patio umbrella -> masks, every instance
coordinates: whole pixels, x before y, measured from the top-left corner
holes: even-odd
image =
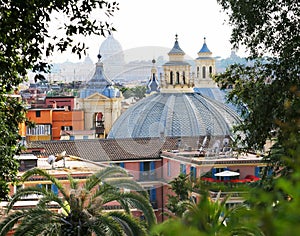
[[[238,176],[240,175],[240,173],[227,170],[220,172],[215,174],[215,176],[222,177]]]

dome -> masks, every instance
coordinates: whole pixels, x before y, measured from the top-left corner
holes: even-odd
[[[114,124],[107,138],[129,138],[152,137],[161,137],[161,135],[172,137],[185,137],[200,136],[209,134],[214,136],[231,135],[232,126],[240,121],[239,117],[237,113],[224,104],[215,100],[198,93],[156,93],[141,100],[124,112]]]
[[[101,56],[99,53],[98,57],[99,61],[98,59],[93,77],[87,82],[86,88],[82,89],[80,92],[80,98],[85,98],[95,93],[99,93],[104,95],[110,98],[116,97],[120,97],[120,93],[118,89],[113,87],[113,82],[109,79],[108,79],[104,73],[103,67],[103,63],[101,61]]]
[[[211,52],[208,48],[206,43],[205,42],[199,52],[200,53],[210,53]]]
[[[206,39],[204,36],[204,42],[202,46],[202,47],[198,53],[198,54],[201,59],[205,59],[205,58],[205,57],[210,56],[211,56],[212,52],[208,49],[208,47],[206,43]],[[207,58],[206,59],[210,59],[210,57]]]
[[[109,35],[102,43],[99,50],[99,52],[102,56],[104,61],[105,59],[115,54],[122,52],[122,49],[123,51],[121,44],[112,36],[114,35]]]

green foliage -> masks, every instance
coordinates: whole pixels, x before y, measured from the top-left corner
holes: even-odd
[[[245,205],[240,205],[230,208],[225,205],[230,196],[221,199],[219,194],[215,202],[209,199],[207,192],[204,191],[201,197],[201,201],[197,204],[190,202],[187,206],[186,211],[183,213],[181,218],[172,219],[165,222],[161,225],[154,227],[152,231],[152,235],[225,235],[251,235],[256,236],[263,235],[259,228],[256,225],[256,223],[249,219],[251,213]]]
[[[292,106],[295,102],[299,101],[299,95],[300,81],[299,77],[300,71],[299,65],[300,61],[299,3],[297,1],[283,0],[281,1],[277,0],[273,1],[269,0],[238,1],[218,0],[218,1],[229,16],[229,23],[233,28],[231,39],[231,43],[237,48],[241,45],[247,48],[250,54],[250,59],[255,59],[257,62],[252,66],[233,65],[226,70],[223,74],[216,76],[216,81],[224,88],[233,85],[233,90],[229,92],[228,99],[240,108],[244,121],[237,129],[242,130],[246,137],[241,138],[246,148],[255,148],[261,149],[265,143],[266,139],[272,138],[275,131],[279,143],[283,142],[284,138],[282,135],[281,123],[286,121],[292,119],[293,115],[287,110],[287,106]],[[263,62],[259,59],[264,58]]]
[[[126,87],[124,87],[119,90],[122,92],[122,93],[125,99],[132,97],[134,97],[138,99],[143,99],[141,98],[145,97],[146,91],[146,87],[144,86],[137,86],[132,88]]]
[[[270,188],[264,187],[251,192],[249,203],[256,214],[254,217],[258,220],[261,227],[265,235],[296,235],[299,230],[299,226],[300,214],[298,210],[300,206],[300,174],[300,135],[299,131],[300,119],[298,115],[298,118],[293,119],[281,125],[282,133],[286,138],[280,146],[282,147],[274,149],[271,153],[271,157],[276,153],[276,159],[280,159],[286,163],[289,168],[282,166],[277,168],[282,168],[289,173],[288,174],[282,175],[278,178],[273,178],[271,183],[269,184]],[[299,114],[300,110],[300,103],[298,102],[289,108]],[[286,151],[282,151],[283,148]]]
[[[299,210],[299,199],[300,188],[299,184],[300,162],[300,81],[299,77],[300,71],[300,24],[300,5],[298,1],[282,0],[265,0],[239,1],[217,0],[229,16],[229,21],[233,28],[231,41],[236,48],[243,44],[250,52],[250,59],[257,59],[256,63],[252,66],[234,65],[228,68],[226,72],[216,77],[216,81],[224,88],[233,85],[228,97],[230,101],[238,105],[245,121],[238,129],[243,131],[246,137],[242,141],[246,148],[261,148],[267,139],[275,138],[276,143],[271,150],[267,158],[271,160],[272,178],[264,178],[262,182],[262,188],[251,191],[249,202],[253,213],[252,218],[257,221],[265,235],[297,235],[299,231],[298,223],[300,219]],[[266,58],[263,63],[257,60],[262,57]]]
[[[181,174],[179,176],[170,181],[171,188],[174,193],[174,195],[170,194],[168,194],[168,202],[166,205],[167,209],[171,212],[176,216],[181,217],[184,212],[185,212],[187,208],[187,203],[188,205],[190,201],[189,198],[189,194],[191,193],[192,189],[192,183],[189,177],[189,175]]]
[[[33,187],[29,187],[19,190],[12,198],[9,202],[7,209],[7,215],[0,224],[0,236],[4,235],[15,226],[16,230],[15,235],[92,235],[93,232],[97,235],[146,235],[147,228],[155,224],[156,220],[154,213],[146,192],[141,186],[131,179],[123,169],[116,167],[108,167],[92,175],[88,178],[83,186],[69,176],[70,187],[66,188],[54,177],[50,175],[45,171],[37,168],[27,171],[22,177],[23,181],[29,180],[34,175],[42,176],[56,185],[61,195],[57,196],[52,192],[47,191],[45,188]],[[14,205],[17,201],[31,194],[41,195],[36,208],[11,212]],[[117,201],[123,208],[124,212],[117,212],[105,211],[105,204],[113,201]],[[141,222],[131,216],[130,209],[132,207],[138,209],[144,214],[146,221]],[[52,211],[46,206],[54,202],[61,208],[61,212],[57,213]],[[133,190],[134,192],[125,193],[119,190],[121,185]]]
[[[114,12],[118,9],[118,4],[114,2],[95,0],[69,0],[53,1],[35,0],[37,1],[27,0],[20,1],[14,0],[0,0],[0,117],[1,121],[0,130],[0,157],[0,199],[5,197],[7,193],[7,182],[15,180],[18,166],[13,156],[19,153],[20,149],[18,145],[20,138],[18,132],[18,125],[25,121],[25,110],[21,103],[17,99],[7,95],[12,94],[14,89],[22,82],[26,79],[27,71],[31,70],[37,73],[36,78],[43,79],[42,73],[49,71],[48,58],[55,52],[62,52],[69,50],[80,57],[82,53],[85,53],[86,47],[84,43],[80,43],[75,42],[74,37],[79,35],[88,36],[92,34],[101,35],[105,36],[108,33],[115,30],[110,24],[98,18],[92,17],[101,13],[105,13],[108,17],[113,16]],[[57,26],[53,31],[55,35],[51,35],[49,24]],[[57,15],[62,18],[56,20]]]
[[[19,128],[19,124],[24,121],[24,111],[21,103],[19,99],[11,96],[7,96],[0,91],[0,120],[1,118],[0,127],[0,157],[0,200],[6,198],[7,194],[9,191],[7,183],[11,181],[13,182],[16,181],[16,175],[18,171],[18,164],[13,157],[21,151],[21,147],[18,142],[21,138],[18,132]]]

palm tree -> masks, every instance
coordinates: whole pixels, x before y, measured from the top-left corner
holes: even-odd
[[[137,183],[129,178],[125,170],[118,167],[107,167],[90,176],[82,186],[70,176],[68,177],[70,185],[67,189],[54,177],[50,175],[45,171],[37,168],[29,170],[22,177],[23,182],[35,175],[41,176],[52,182],[59,189],[60,197],[48,191],[44,188],[37,187],[28,187],[20,190],[13,196],[8,205],[7,210],[7,216],[0,224],[0,236],[5,236],[14,226],[16,227],[15,236],[22,235],[77,235],[85,236],[92,235],[145,235],[147,232],[147,227],[151,227],[156,221],[152,207],[149,201],[147,192]],[[32,194],[37,194],[41,196],[36,207],[28,210],[23,210],[10,213],[15,203],[22,198]],[[105,204],[113,201],[117,201],[123,209],[123,211],[105,211]],[[129,211],[133,207],[142,211],[145,217],[145,222],[141,221],[133,217]],[[55,202],[61,208],[61,212],[53,212],[46,206],[51,202]],[[131,189],[134,192],[121,191],[121,188]]]
[[[182,219],[184,224],[191,226],[208,235],[232,235],[239,236],[237,235],[250,236],[259,236],[263,235],[260,229],[250,222],[250,218],[251,212],[245,204],[241,204],[230,207],[226,206],[226,202],[230,199],[230,195],[228,195],[222,199],[221,196],[221,192],[219,192],[215,201],[212,201],[207,195],[203,194],[199,203],[197,204],[191,202],[187,210],[183,215]]]
[[[250,210],[244,205],[239,205],[229,208],[226,205],[229,196],[222,199],[219,197],[221,196],[220,192],[217,197],[216,201],[213,201],[209,198],[207,193],[203,193],[200,202],[196,204],[192,202],[185,202],[187,210],[182,214],[181,218],[175,218],[165,222],[161,225],[155,226],[152,231],[152,235],[173,236],[179,235],[202,236],[220,235],[225,236],[263,236],[262,231],[251,221]]]

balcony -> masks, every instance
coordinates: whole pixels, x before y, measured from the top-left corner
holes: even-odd
[[[156,172],[154,171],[142,171],[141,170],[140,175],[139,181],[152,181],[157,180]]]
[[[240,179],[222,180],[204,177],[202,177],[200,181],[197,183],[197,187],[195,187],[195,192],[200,192],[200,189],[206,189],[210,192],[211,198],[215,198],[220,191],[222,196],[225,195],[230,194],[232,199],[233,198],[242,198],[248,193],[249,189],[250,189],[257,185],[257,181],[261,180],[260,179],[260,178],[249,175],[244,179]]]

